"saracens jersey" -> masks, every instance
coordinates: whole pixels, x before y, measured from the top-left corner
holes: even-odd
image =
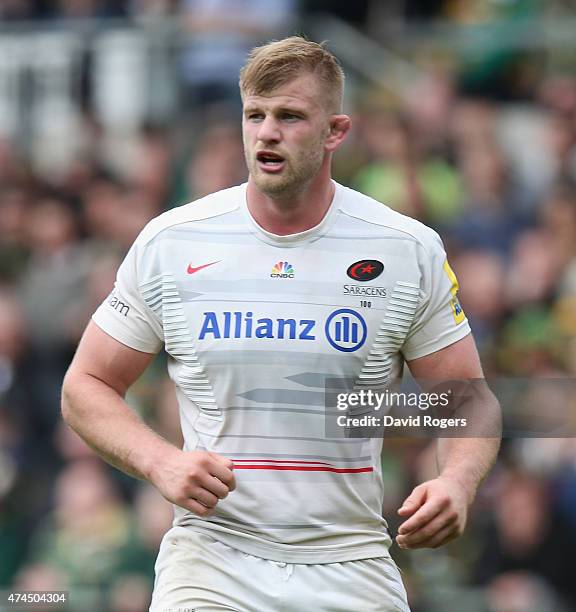
[[[203,532],[246,553],[282,562],[299,563],[339,562],[387,555],[391,541],[382,512],[384,490],[380,457],[383,439],[326,435],[325,381],[340,378],[380,384],[400,375],[403,362],[430,354],[466,336],[471,330],[456,298],[457,283],[436,232],[349,188],[337,184],[331,207],[320,224],[302,233],[280,236],[265,231],[253,219],[246,205],[246,184],[224,190],[163,214],[146,225],[120,267],[113,292],[94,314],[95,324],[120,342],[139,351],[154,353],[164,347],[169,359],[169,372],[177,391],[185,450],[210,450],[232,459],[238,488],[217,504],[215,515],[204,519],[175,506],[175,524]]]

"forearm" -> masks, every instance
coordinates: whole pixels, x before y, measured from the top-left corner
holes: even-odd
[[[438,440],[437,457],[440,477],[453,480],[460,484],[466,492],[468,502],[472,503],[478,488],[494,464],[500,445],[500,438],[487,438],[442,438]]]
[[[69,373],[64,382],[62,396],[62,412],[65,422],[80,435],[86,443],[108,462],[124,472],[140,479],[151,480],[154,466],[158,463],[160,457],[177,449],[149,428],[129,406],[116,390],[91,375]]]
[[[499,403],[483,378],[471,381],[460,390],[460,395],[455,390],[455,415],[465,419],[467,423],[465,433],[467,437],[459,438],[446,437],[438,439],[437,458],[440,477],[451,478],[462,485],[471,504],[479,486],[494,464],[500,445],[502,426],[501,411]]]

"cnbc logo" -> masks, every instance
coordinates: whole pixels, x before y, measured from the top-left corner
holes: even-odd
[[[294,278],[294,269],[290,263],[286,262],[278,261],[273,267],[271,272],[270,277],[275,278]]]

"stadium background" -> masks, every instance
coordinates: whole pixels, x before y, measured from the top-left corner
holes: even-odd
[[[60,422],[59,402],[60,383],[88,317],[111,289],[116,267],[139,230],[155,214],[245,179],[236,77],[247,50],[256,43],[296,32],[329,42],[348,73],[347,111],[354,117],[354,132],[335,162],[335,178],[435,227],[442,235],[461,286],[460,300],[472,324],[488,375],[561,378],[576,376],[576,7],[572,0],[396,0],[392,1],[202,0],[5,0],[0,3],[0,589],[70,589],[76,602],[70,609],[142,612],[148,607],[156,548],[172,517],[169,505],[151,488],[108,467]],[[498,463],[476,499],[467,534],[455,544],[436,551],[393,551],[403,570],[414,612],[568,612],[576,609],[576,584],[573,561],[576,539],[576,441],[571,438],[506,438]],[[394,440],[383,457],[387,489],[385,513],[396,527],[395,511],[413,484],[432,474],[433,458],[423,442]],[[175,400],[159,359],[130,392],[130,403],[170,440],[179,441]]]

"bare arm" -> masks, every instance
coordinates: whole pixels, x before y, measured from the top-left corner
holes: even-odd
[[[181,451],[154,432],[134,413],[124,400],[125,391],[140,377],[155,355],[134,350],[117,341],[90,322],[81,341],[73,361],[64,380],[62,398],[62,413],[65,420],[79,435],[107,461],[127,473],[150,482],[156,486],[166,499],[190,510],[201,517],[209,515],[219,499],[223,499],[234,486],[231,461],[213,453]]]
[[[169,443],[163,440],[144,424],[123,399],[127,390],[141,375],[153,359],[154,355],[137,351],[120,343],[100,330],[94,323],[90,322],[78,348],[77,352],[64,380],[62,394],[62,411],[64,419],[85,441],[110,463],[127,473],[141,479],[149,479],[155,456],[165,450]],[[137,438],[139,444],[133,444]]]
[[[417,486],[399,510],[399,515],[409,518],[399,527],[398,545],[406,548],[437,547],[461,535],[466,525],[468,509],[474,498],[478,487],[493,465],[499,449],[500,411],[497,400],[486,388],[482,387],[482,396],[477,399],[482,404],[473,406],[474,411],[483,410],[482,421],[488,425],[484,430],[490,433],[481,437],[455,438],[448,437],[437,439],[437,450],[439,469],[439,477]],[[415,378],[424,379],[448,380],[481,379],[483,375],[473,337],[469,335],[463,339],[441,350],[410,362],[409,367]]]

